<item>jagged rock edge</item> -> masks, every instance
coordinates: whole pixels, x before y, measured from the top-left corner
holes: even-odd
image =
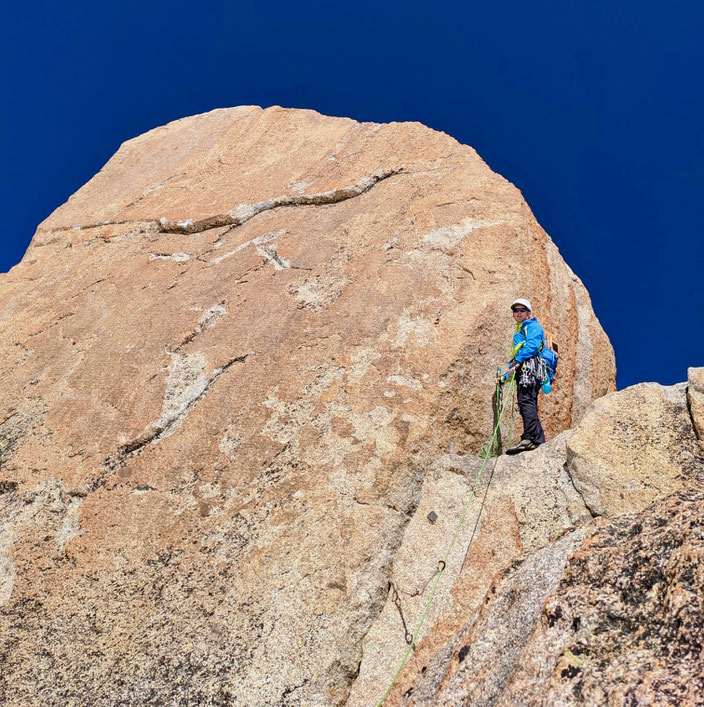
[[[704,441],[699,435],[693,412],[692,407],[691,397],[689,391],[691,384],[688,383],[685,393],[685,397],[686,405],[688,413],[692,427],[693,434],[696,439],[700,441]]]

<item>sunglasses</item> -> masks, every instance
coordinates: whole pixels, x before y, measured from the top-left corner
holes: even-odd
[[[526,308],[513,308],[512,311],[515,312],[527,312],[530,311]]]

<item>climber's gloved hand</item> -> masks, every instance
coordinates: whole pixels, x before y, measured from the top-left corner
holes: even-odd
[[[518,369],[519,365],[517,363],[509,367],[509,368],[505,374],[501,374],[501,370],[499,369],[497,370],[497,374],[495,379],[496,385],[501,385],[508,381],[512,374]]]
[[[518,368],[518,364],[514,364],[516,365],[511,366],[505,374],[501,376],[497,376],[497,384],[502,384],[509,380],[511,376]]]

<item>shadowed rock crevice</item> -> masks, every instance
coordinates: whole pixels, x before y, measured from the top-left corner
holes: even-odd
[[[686,401],[689,415],[696,438],[700,441],[704,441],[704,368],[698,368],[692,367],[688,369],[688,377]]]
[[[697,439],[701,441],[702,437],[700,436],[698,427],[695,421],[695,415],[692,406],[692,397],[688,389],[687,402],[687,410],[689,414],[690,418],[692,422],[693,432]]]
[[[563,466],[565,475],[574,490],[579,497],[593,519],[602,514],[590,506],[588,494],[586,496],[575,483],[575,480],[570,472],[569,453],[569,449],[567,452],[568,456],[568,460]]]

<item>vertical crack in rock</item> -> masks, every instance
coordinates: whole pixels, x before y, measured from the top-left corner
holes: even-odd
[[[248,354],[233,358],[221,367],[215,369],[209,378],[205,376],[206,358],[202,353],[182,354],[175,352],[168,352],[172,359],[172,368],[168,378],[160,417],[147,428],[142,434],[118,448],[115,454],[105,460],[104,464],[111,469],[118,469],[130,458],[141,453],[147,445],[158,442],[174,433],[181,425],[188,414],[208,392],[217,379],[234,364],[246,361]]]
[[[690,395],[689,388],[688,389],[687,398],[686,396],[687,409],[693,428],[693,432],[695,436],[698,440],[702,439],[700,435],[695,421],[695,417],[694,413],[692,409],[692,400]]]
[[[690,367],[688,370],[688,378],[686,392],[686,405],[695,438],[700,441],[704,441],[704,368],[698,367]]]
[[[566,450],[567,460],[563,467],[566,476],[572,486],[582,501],[583,504],[591,516],[595,518],[603,514],[603,509],[601,512],[591,505],[584,493],[577,485],[570,470],[570,465],[572,456],[569,450]]]

